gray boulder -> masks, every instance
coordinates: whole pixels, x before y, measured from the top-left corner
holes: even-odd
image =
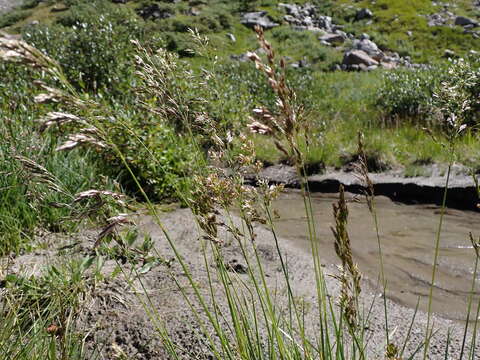
[[[370,9],[366,8],[361,8],[363,9],[358,10],[355,16],[355,20],[360,21],[358,20],[369,19],[373,17],[373,13]]]
[[[279,24],[272,21],[268,15],[266,11],[262,11],[258,12],[250,12],[242,14],[241,23],[250,28],[254,28],[255,26],[259,26],[265,29],[270,29],[274,27],[279,26]]]
[[[280,4],[278,6],[285,9],[288,15],[290,15],[296,18],[299,18],[300,16],[301,7],[295,4],[278,3]]]
[[[346,36],[341,33],[329,33],[319,37],[319,39],[322,43],[335,44],[342,44],[346,40]]]
[[[464,26],[472,26],[472,24],[475,28],[479,24],[475,21],[469,18],[461,16],[457,16],[455,19],[455,25]]]
[[[145,20],[151,20],[166,19],[171,17],[174,15],[171,11],[166,9],[160,8],[158,4],[153,4],[144,7],[138,10],[138,14]]]
[[[363,65],[368,67],[371,66],[375,65],[379,65],[379,62],[374,59],[371,57],[365,52],[361,50],[353,50],[346,53],[345,53],[342,64],[348,67],[354,66],[355,65],[359,66],[363,64]]]
[[[363,38],[360,40],[355,40],[353,43],[353,49],[356,50],[360,50],[372,57],[379,58],[379,59],[383,57],[383,53],[378,47],[375,43],[367,38]]]

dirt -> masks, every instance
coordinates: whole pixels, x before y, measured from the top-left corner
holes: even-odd
[[[87,333],[86,348],[92,358],[100,353],[100,358],[118,358],[123,352],[130,359],[168,359],[160,334],[165,330],[182,354],[181,359],[212,359],[207,342],[200,329],[197,321],[175,281],[188,288],[188,281],[178,262],[174,261],[170,264],[164,263],[137,277],[129,276],[129,265],[122,266],[127,275],[121,273],[115,277],[96,286],[85,301],[85,309],[79,321],[79,327]],[[161,216],[162,223],[185,261],[208,304],[212,307],[212,299],[209,293],[208,278],[201,249],[203,245],[192,215],[188,209],[179,209]],[[292,241],[280,237],[280,247],[287,260],[295,297],[302,297],[307,305],[305,317],[308,332],[313,338],[318,332],[318,311],[316,307],[315,284],[311,255]],[[89,254],[93,245],[95,232],[87,232],[72,239],[66,239],[62,242],[49,240],[44,243],[44,250],[15,258],[9,272],[31,273],[40,271],[43,265],[63,261],[64,257],[83,256]],[[366,281],[363,286],[362,303],[366,311],[373,304],[367,331],[370,342],[367,359],[384,359],[385,341],[383,299]],[[255,230],[257,234],[256,240],[269,287],[275,290],[277,305],[281,308],[286,306],[287,300],[285,288],[280,271],[280,264],[271,233],[259,225]],[[432,341],[430,359],[442,359],[448,330],[450,332],[450,358],[458,358],[463,329],[462,324],[434,316],[435,331]],[[391,330],[391,341],[402,344],[415,311],[388,300],[387,305]],[[137,220],[141,234],[150,234],[159,255],[166,260],[171,259],[173,254],[163,232],[151,217],[145,216]],[[240,250],[228,233],[222,233],[224,255],[232,269],[244,270],[246,266],[242,261]],[[423,340],[427,314],[417,313],[411,339],[407,346],[407,355],[412,354]],[[213,289],[217,306],[222,310],[225,324],[229,321],[229,314],[221,284],[213,274]],[[338,298],[339,288],[337,280],[327,275],[326,282],[333,300]],[[101,272],[107,277],[117,268],[116,260],[106,260]],[[239,271],[236,276],[240,290],[242,282],[248,282],[248,276]],[[326,274],[336,274],[336,267],[327,263],[324,268]],[[185,295],[195,308],[200,308],[189,290]],[[215,274],[215,268],[211,253],[207,252],[210,270]],[[70,248],[58,249],[66,244],[72,244]],[[421,352],[412,358],[421,358]],[[155,310],[156,316],[148,315]],[[157,323],[151,319],[160,319]]]

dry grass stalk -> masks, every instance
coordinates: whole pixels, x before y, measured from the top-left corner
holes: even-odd
[[[19,161],[22,165],[25,176],[25,184],[33,183],[37,185],[44,185],[51,191],[59,193],[64,195],[68,195],[68,192],[60,186],[57,178],[52,174],[44,167],[33,160],[22,156],[15,156],[15,159]],[[44,199],[44,192],[39,191],[35,193],[35,198],[42,200]],[[34,195],[31,192],[30,195]]]
[[[400,351],[398,347],[394,344],[388,344],[387,347],[385,357],[386,355],[386,360],[402,360],[399,356]]]
[[[372,214],[374,211],[374,205],[373,203],[375,195],[374,189],[374,185],[369,175],[367,158],[364,145],[364,135],[359,132],[358,135],[358,147],[357,151],[358,157],[358,162],[354,166],[355,173],[358,178],[363,182],[365,190],[365,196],[369,210]]]
[[[276,97],[276,108],[272,111],[264,107],[254,109],[248,126],[251,132],[269,136],[273,138],[276,147],[291,161],[292,161],[300,172],[303,167],[303,157],[298,144],[298,140],[300,133],[307,128],[303,116],[303,108],[297,104],[297,100],[295,92],[289,87],[286,81],[286,64],[284,58],[277,64],[274,50],[271,45],[265,38],[262,28],[256,27],[255,29],[260,46],[266,53],[267,62],[265,64],[262,60],[256,53],[248,52],[248,57],[254,62],[257,69],[266,75],[268,83],[274,92]]]
[[[58,63],[38,50],[34,47],[21,40],[15,39],[11,39],[4,37],[0,37],[0,59],[7,62],[12,62],[26,65],[32,68],[37,69],[51,73],[53,75],[57,75],[51,70],[59,68]]]
[[[469,236],[471,242],[474,250],[477,257],[480,257],[480,238],[479,236],[476,240],[472,233],[470,233]]]
[[[332,227],[331,229],[335,238],[335,252],[341,261],[340,274],[337,278],[341,284],[341,290],[340,305],[343,311],[346,320],[351,330],[356,329],[359,321],[358,316],[358,308],[357,304],[358,298],[361,292],[361,275],[357,265],[353,260],[352,250],[349,236],[347,228],[349,214],[343,185],[339,188],[339,199],[337,203],[333,205],[333,213],[335,220],[335,227]]]
[[[92,145],[98,148],[105,149],[108,147],[107,143],[103,141],[98,139],[98,137],[92,136],[86,134],[98,134],[95,128],[88,128],[86,129],[81,129],[80,133],[69,135],[67,141],[58,147],[57,146],[56,151],[60,151],[71,150],[81,145]]]
[[[78,124],[86,124],[85,120],[82,119],[75,115],[63,112],[49,112],[47,115],[37,121],[40,123],[40,131],[43,132],[49,128],[54,125],[60,126],[73,123]]]
[[[160,120],[167,121],[180,130],[186,130],[191,126],[196,114],[192,110],[195,102],[205,102],[201,97],[194,99],[188,98],[180,85],[181,82],[189,83],[190,86],[198,83],[198,80],[188,68],[186,70],[179,62],[178,55],[170,52],[164,49],[158,49],[155,52],[142,46],[138,41],[133,41],[137,48],[137,53],[135,56],[136,74],[143,82],[135,88],[135,92],[138,96],[140,102],[146,110],[160,116]]]
[[[94,246],[94,248],[98,247],[101,243],[102,239],[103,239],[109,235],[113,234],[117,234],[118,228],[122,226],[129,225],[136,225],[130,218],[131,214],[121,213],[107,219],[107,224],[97,236]]]

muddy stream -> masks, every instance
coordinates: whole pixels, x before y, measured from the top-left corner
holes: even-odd
[[[387,282],[387,293],[388,297],[404,305],[414,308],[420,299],[419,309],[427,310],[436,231],[438,227],[440,216],[440,207],[428,205],[406,205],[395,203],[385,197],[376,198],[384,265]],[[441,236],[438,269],[434,292],[433,311],[438,314],[454,320],[464,320],[472,281],[475,256],[469,237],[469,231],[480,237],[480,213],[447,209]],[[349,202],[349,231],[355,259],[364,275],[374,287],[378,284],[379,272],[378,246],[373,218],[370,214],[363,198],[357,197],[360,202]],[[306,236],[306,220],[303,201],[299,192],[289,191],[276,201],[275,206],[281,217],[276,224],[279,235],[294,241],[296,245],[309,251],[310,243]],[[332,204],[337,198],[335,194],[314,194],[312,198],[318,240],[320,244],[320,254],[324,263],[338,263],[333,246],[334,239],[330,228],[334,223],[332,212]],[[477,276],[477,287],[475,298],[479,299],[480,276]],[[348,197],[353,200],[353,194]]]

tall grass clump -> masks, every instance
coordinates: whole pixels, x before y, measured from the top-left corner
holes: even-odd
[[[0,68],[3,76],[0,82],[0,140],[1,187],[0,198],[0,250],[1,254],[17,253],[30,248],[30,242],[43,231],[61,232],[73,229],[74,224],[69,217],[71,211],[57,204],[69,204],[77,192],[83,191],[99,184],[109,188],[113,185],[110,180],[102,179],[94,155],[90,152],[83,154],[75,151],[68,154],[55,151],[59,144],[55,135],[46,134],[41,135],[39,131],[41,127],[35,114],[39,114],[31,95],[35,88],[31,72],[11,64],[1,63]]]
[[[64,265],[50,265],[42,275],[7,275],[4,282],[0,304],[0,313],[2,317],[2,323],[0,327],[0,347],[2,351],[2,359],[84,359],[85,355],[82,340],[84,330],[78,320],[82,307],[88,300],[88,294],[93,284],[84,274],[90,265],[85,261],[73,260]]]

